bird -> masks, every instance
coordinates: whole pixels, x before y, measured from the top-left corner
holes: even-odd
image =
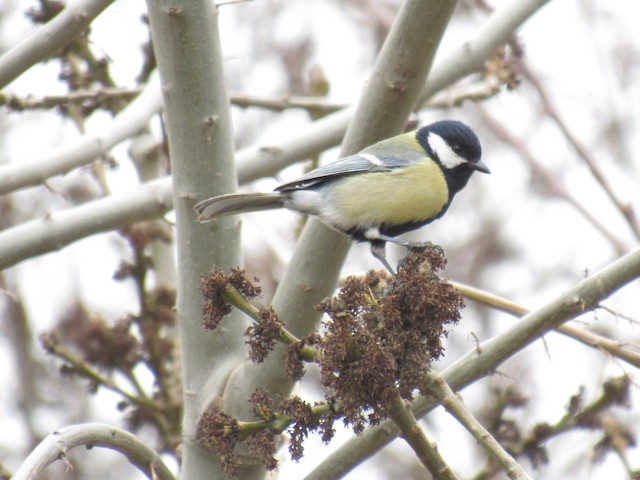
[[[233,193],[210,198],[196,204],[194,208],[201,224],[221,217],[255,211],[283,208],[316,217],[329,227],[345,234],[357,242],[369,242],[372,253],[391,274],[396,275],[386,257],[385,247],[387,242],[410,248],[426,244],[394,238],[428,224],[442,217],[447,211],[455,195],[465,187],[474,172],[489,174],[491,170],[481,161],[482,149],[478,137],[469,126],[457,120],[442,120],[378,142],[357,153],[317,168],[292,181],[280,185],[272,192]]]

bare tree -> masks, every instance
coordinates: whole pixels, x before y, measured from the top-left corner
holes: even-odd
[[[593,442],[580,446],[581,465],[615,454],[628,478],[634,478],[635,431],[623,418],[635,418],[629,394],[633,379],[627,368],[640,366],[637,350],[618,324],[597,330],[566,323],[592,312],[633,324],[635,320],[603,302],[640,276],[640,230],[624,179],[605,170],[595,156],[603,153],[584,143],[564,118],[553,92],[528,57],[518,32],[548,0],[516,0],[494,11],[483,2],[407,0],[401,4],[359,1],[274,3],[148,0],[140,30],[149,34],[136,65],[135,86],[119,81],[107,53],[94,46],[108,14],[107,31],[120,33],[114,22],[130,21],[131,7],[98,0],[79,0],[68,5],[44,0],[26,13],[37,28],[0,57],[0,100],[6,111],[9,142],[20,114],[58,118],[81,133],[31,160],[12,158],[0,165],[1,206],[0,259],[4,314],[18,384],[16,405],[26,442],[11,455],[28,455],[13,478],[33,478],[59,459],[78,478],[97,475],[69,453],[75,446],[104,447],[119,453],[149,478],[262,478],[287,458],[306,463],[307,479],[341,478],[378,452],[383,459],[391,442],[400,437],[413,452],[392,463],[407,476],[536,479],[560,455],[547,441],[590,430]],[[312,218],[304,223],[282,276],[278,244],[267,255],[243,251],[239,217],[230,217],[204,225],[195,222],[194,203],[276,175],[295,163],[317,163],[324,151],[340,145],[340,158],[400,132],[437,111],[466,116],[477,125],[486,151],[507,152],[516,158],[539,205],[561,200],[580,220],[580,228],[551,231],[577,244],[585,231],[610,253],[592,259],[599,268],[579,279],[573,262],[562,263],[566,281],[546,280],[543,257],[525,288],[546,292],[531,311],[490,291],[511,291],[521,246],[500,229],[511,213],[503,197],[478,188],[465,199],[457,223],[468,227],[435,237],[454,261],[443,274],[447,261],[440,246],[410,252],[396,277],[375,271],[339,279],[351,242]],[[619,367],[622,373],[590,374],[592,391],[578,390],[564,396],[563,415],[528,423],[523,413],[535,400],[536,383],[510,359],[553,331],[562,334],[573,347]],[[303,35],[289,43],[277,40],[294,18],[313,24],[313,14],[299,9],[331,9],[369,39],[370,72],[358,101],[342,103],[330,98],[331,76],[309,59],[326,37]],[[93,277],[59,300],[53,328],[36,325],[33,303],[38,288],[21,267],[50,252],[59,256],[96,233],[106,242],[92,251],[94,261],[115,249],[120,260],[112,279],[131,300],[120,299]],[[571,149],[597,201],[585,198],[513,123],[496,114],[515,92],[527,98],[527,107]],[[280,65],[284,94],[248,95],[250,79],[242,75],[265,57]],[[604,148],[636,176],[627,131],[612,116]],[[77,386],[88,384],[92,393],[109,392],[116,397],[125,429],[89,412],[94,404]],[[34,70],[46,78],[52,63],[66,94],[24,95],[21,90]],[[235,41],[250,41],[252,66],[237,67],[228,56],[224,30],[233,24]],[[434,409],[440,405],[464,430],[463,448],[437,428]],[[311,434],[332,445],[337,430],[350,438],[331,452],[310,446]],[[85,287],[121,310],[116,316],[91,306]],[[43,269],[46,289],[67,281],[67,270]],[[466,28],[437,55],[445,33],[458,30]],[[496,327],[504,313],[520,318],[516,324]],[[51,124],[33,124],[30,135],[35,138]],[[463,402],[470,385],[482,401]],[[470,341],[445,339],[467,329]],[[50,412],[49,429],[37,422],[47,408]],[[622,309],[628,308],[629,287],[620,294]],[[129,177],[115,170],[125,161],[132,171]],[[585,9],[585,23],[594,25],[595,15]],[[383,477],[394,473],[385,462],[380,462]],[[62,378],[51,368],[50,357],[61,367]],[[32,332],[45,330],[37,346]],[[511,184],[490,187],[508,192]]]

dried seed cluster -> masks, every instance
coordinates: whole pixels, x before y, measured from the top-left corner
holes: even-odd
[[[337,297],[323,303],[319,308],[330,317],[325,323],[326,333],[320,343],[322,381],[342,403],[345,421],[351,424],[356,432],[362,431],[366,423],[375,424],[386,418],[385,405],[398,392],[404,399],[411,399],[413,390],[420,390],[431,362],[440,358],[443,352],[441,337],[447,334],[446,325],[459,321],[463,300],[451,285],[437,276],[436,272],[445,266],[445,260],[440,247],[430,247],[414,251],[405,261],[397,276],[384,286],[376,274],[370,274],[364,279],[349,278]]]
[[[224,297],[227,285],[232,285],[245,299],[252,299],[258,297],[261,293],[261,288],[256,284],[257,278],[253,282],[248,279],[242,269],[234,268],[229,274],[225,274],[221,271],[217,270],[203,278],[201,288],[205,301],[203,309],[203,326],[208,330],[215,330],[223,317],[231,312],[232,306],[224,300]]]

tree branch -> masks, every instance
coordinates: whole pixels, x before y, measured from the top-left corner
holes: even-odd
[[[63,95],[50,95],[39,98],[33,98],[29,96],[22,98],[15,95],[8,95],[0,92],[0,106],[6,106],[13,111],[38,110],[48,110],[73,104],[78,104],[82,105],[86,102],[92,102],[99,105],[102,105],[111,101],[129,101],[138,96],[143,91],[141,87],[128,88],[116,87],[101,87],[96,89],[84,89],[73,91]]]
[[[399,395],[395,396],[387,407],[387,412],[390,418],[398,427],[401,435],[404,439],[411,447],[421,462],[428,470],[435,480],[456,480],[457,478],[438,451],[436,444],[430,442],[423,430],[417,422],[408,406],[404,404]]]
[[[634,352],[624,348],[625,344],[582,329],[568,325],[561,325],[554,330],[560,333],[591,347],[605,352],[628,363],[636,368],[640,368],[640,355]],[[472,300],[489,307],[520,317],[524,316],[529,310],[513,302],[493,294],[457,282],[449,281],[465,298]]]
[[[151,480],[174,480],[173,476],[160,457],[155,451],[129,432],[104,424],[93,423],[70,426],[54,432],[42,441],[36,449],[27,458],[12,478],[16,480],[29,480],[34,478],[48,466],[57,460],[61,459],[66,462],[68,453],[72,448],[83,445],[88,448],[101,447],[112,449],[122,454]]]
[[[103,375],[89,363],[75,356],[55,339],[48,335],[41,335],[41,341],[43,346],[48,352],[64,361],[69,366],[73,369],[74,373],[88,380],[97,386],[101,386],[116,393],[129,401],[132,405],[141,406],[146,408],[153,412],[158,411],[158,405],[149,399],[139,387],[137,390],[139,395],[131,394],[119,385],[111,377]],[[133,377],[127,377],[132,385],[137,386]]]
[[[108,153],[117,144],[146,128],[151,118],[162,109],[162,99],[158,79],[153,77],[139,96],[135,99],[110,122],[106,128],[102,128],[94,134],[84,135],[74,142],[63,146],[36,160],[13,162],[0,167],[0,196],[18,189],[40,184],[55,175],[66,173],[73,169],[89,164],[97,158]]]
[[[497,441],[480,423],[473,415],[461,399],[451,389],[443,378],[435,372],[431,371],[428,375],[428,387],[429,391],[444,408],[464,426],[473,436],[480,445],[503,467],[510,479],[515,480],[530,480],[531,478],[525,471],[521,465],[507,452],[502,447]]]
[[[236,218],[229,218],[203,225],[196,221],[193,206],[198,200],[237,190],[233,145],[233,134],[219,33],[217,7],[209,0],[195,0],[177,3],[171,0],[147,0],[152,38],[162,84],[173,177],[173,201],[176,217],[176,236],[178,280],[177,311],[181,345],[181,361],[184,398],[184,413],[182,426],[183,446],[181,478],[221,478],[223,474],[222,460],[204,449],[198,438],[197,425],[209,405],[221,396],[230,371],[247,356],[242,340],[248,321],[240,312],[234,311],[225,328],[214,335],[206,334],[201,325],[204,300],[200,289],[202,277],[208,274],[214,265],[217,269],[226,270],[241,263],[240,221]],[[253,465],[243,469],[242,476],[248,480],[263,477],[262,467]],[[236,396],[234,402],[239,403],[248,399]]]
[[[144,220],[156,218],[171,210],[173,203],[170,187],[172,182],[167,178],[156,182],[151,182],[138,189],[135,195],[127,194],[107,197],[103,199],[88,202],[73,209],[52,214],[44,218],[30,221],[4,231],[0,235],[0,270],[9,267],[23,260],[62,248],[72,242],[95,233],[109,231]]]
[[[36,29],[31,35],[0,57],[0,89],[5,87],[32,66],[41,61],[46,59],[68,44],[85,30],[94,19],[114,1],[112,0],[78,0],[69,5],[52,20]]]

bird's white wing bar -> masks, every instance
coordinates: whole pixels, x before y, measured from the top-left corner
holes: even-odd
[[[375,167],[384,167],[385,166],[382,160],[373,154],[365,153],[358,155],[367,160]],[[371,171],[371,166],[370,169]]]

